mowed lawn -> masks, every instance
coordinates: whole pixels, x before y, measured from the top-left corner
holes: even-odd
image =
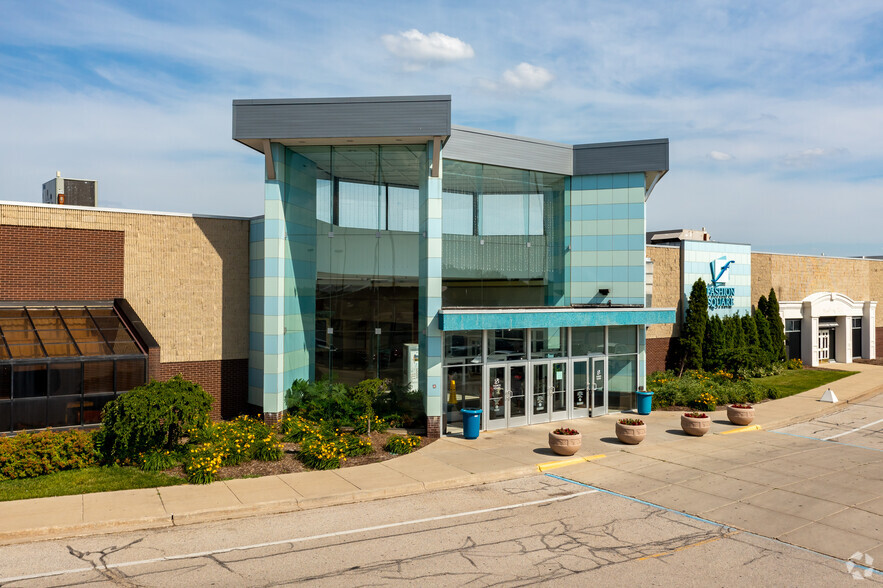
[[[851,375],[858,372],[822,369],[800,369],[798,370],[789,370],[777,375],[760,378],[752,378],[752,382],[774,390],[777,398],[783,398],[818,387]]]
[[[184,484],[186,480],[154,472],[147,472],[131,467],[108,466],[110,467],[94,467],[77,470],[68,470],[37,477],[0,481],[0,501],[4,501],[90,493],[166,486]]]

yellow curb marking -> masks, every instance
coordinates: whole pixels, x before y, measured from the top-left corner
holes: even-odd
[[[751,425],[734,429],[723,431],[719,433],[723,435],[730,434],[746,432],[750,431],[761,430],[763,426],[759,425]]]
[[[735,531],[724,535],[704,540],[691,544],[686,545],[667,552],[663,552],[639,558],[638,561],[661,557],[679,552],[680,551],[706,544],[730,537],[739,533],[739,531]]]
[[[585,457],[578,457],[560,461],[544,462],[546,463],[536,464],[540,472],[552,469],[573,465],[606,457],[604,453]]]

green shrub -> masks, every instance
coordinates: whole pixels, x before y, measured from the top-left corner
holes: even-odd
[[[679,377],[674,371],[656,372],[648,376],[648,389],[654,392],[652,399],[654,408],[673,406],[685,406],[712,411],[714,406],[736,402],[758,402],[767,397],[768,389],[726,371],[706,372],[690,370]]]
[[[199,444],[213,444],[223,466],[234,466],[255,459],[266,461],[277,461],[283,457],[283,450],[280,442],[276,439],[272,428],[259,419],[246,416],[240,416],[232,421],[211,423],[202,428],[194,435],[193,442]]]
[[[346,444],[336,433],[319,431],[315,434],[304,437],[300,443],[299,458],[304,465],[312,469],[324,470],[339,468],[341,464],[346,458]]]
[[[184,462],[184,469],[189,483],[196,484],[207,484],[211,483],[222,465],[223,457],[223,452],[216,444],[209,442],[203,443],[195,443],[190,446]]]
[[[371,430],[381,433],[387,431],[390,427],[390,423],[383,419],[375,415],[373,419],[367,415],[363,415],[358,417],[357,417],[353,427],[355,432],[361,434],[368,434]]]
[[[321,426],[299,415],[292,415],[288,414],[283,417],[279,424],[279,430],[286,442],[298,443],[308,436],[314,435],[318,433]]]
[[[383,449],[395,455],[402,455],[411,453],[415,449],[420,447],[421,441],[419,437],[415,436],[411,436],[391,435]]]
[[[177,450],[183,437],[194,434],[206,425],[212,399],[199,385],[184,379],[179,375],[165,382],[154,381],[127,392],[105,406],[102,418],[102,428],[96,435],[96,441],[105,462],[120,462],[137,461],[138,455],[167,450],[173,452]]]
[[[99,459],[94,444],[94,433],[82,431],[55,432],[47,430],[35,433],[24,433],[9,437],[0,437],[0,480],[35,477],[63,470],[78,469],[95,465]]]
[[[351,426],[359,415],[364,414],[364,408],[344,384],[330,382],[324,379],[310,384],[303,380],[296,380],[292,386],[286,393],[286,403],[289,411],[317,423],[323,421],[331,423],[335,426]]]
[[[341,440],[344,446],[344,451],[346,456],[349,457],[359,456],[371,454],[374,450],[373,446],[370,440],[358,435],[349,434],[341,435]]]
[[[705,332],[708,321],[708,304],[706,283],[700,278],[693,284],[686,309],[680,342],[681,350],[685,367],[689,369],[701,369],[703,365],[703,343],[705,339]]]
[[[177,452],[172,452],[168,450],[150,452],[139,456],[138,465],[140,469],[144,471],[155,472],[169,469],[177,465],[181,461]]]
[[[398,426],[409,426],[417,422],[421,422],[425,417],[425,412],[422,395],[419,391],[411,390],[409,385],[396,385],[392,384],[386,393],[382,394],[375,402],[375,412],[389,422],[394,423]]]

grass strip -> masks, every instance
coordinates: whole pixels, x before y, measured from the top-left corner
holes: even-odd
[[[131,467],[109,466],[64,471],[37,477],[0,481],[0,501],[4,501],[91,493],[167,486],[183,484],[187,481],[158,472],[147,472]]]
[[[827,384],[856,373],[855,371],[848,371],[821,369],[803,369],[799,370],[789,370],[781,374],[759,378],[753,378],[752,382],[774,390],[777,398],[784,398],[796,394]]]

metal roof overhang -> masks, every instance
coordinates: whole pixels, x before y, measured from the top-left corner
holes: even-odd
[[[551,307],[549,308],[500,308],[486,309],[464,308],[442,308],[439,313],[439,329],[445,331],[513,329],[530,328],[552,328],[569,327],[671,324],[676,322],[676,308],[597,308]]]

